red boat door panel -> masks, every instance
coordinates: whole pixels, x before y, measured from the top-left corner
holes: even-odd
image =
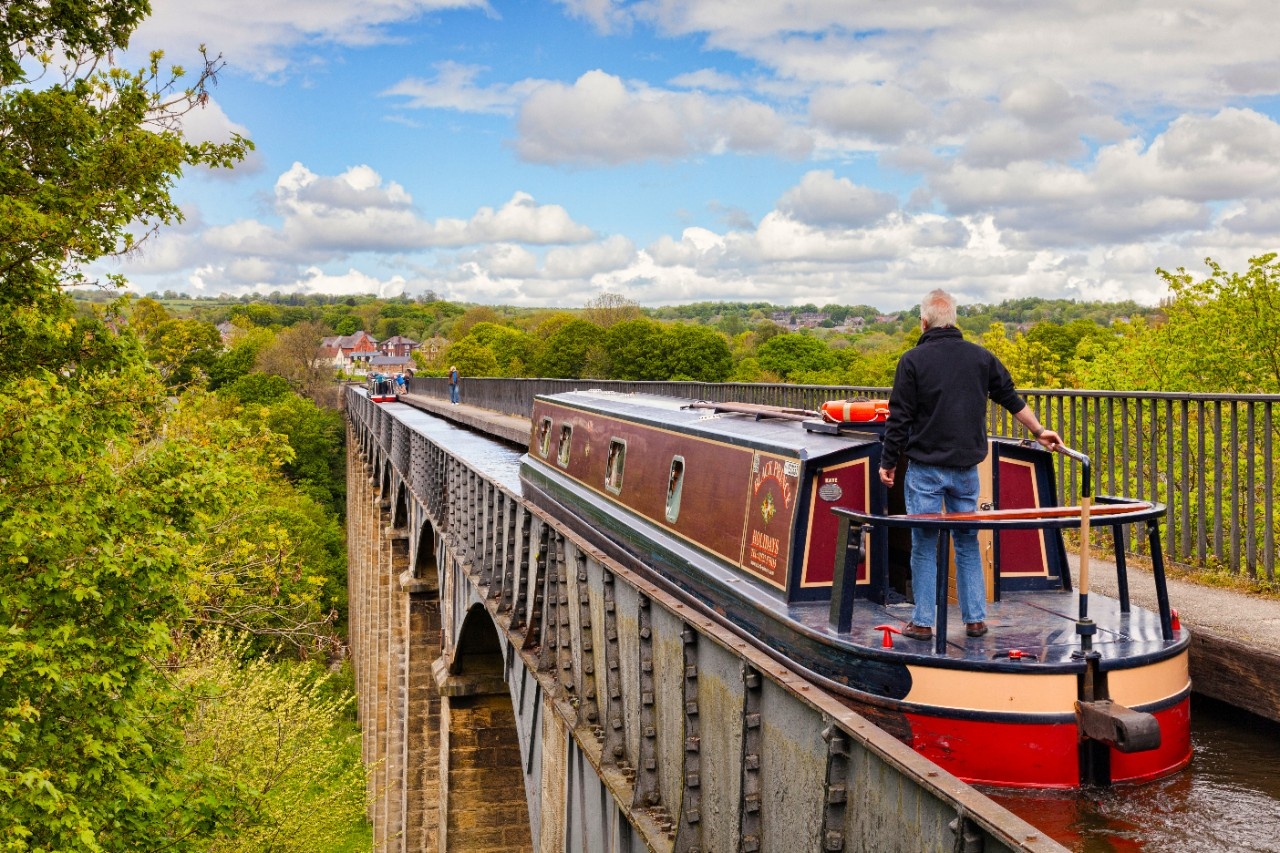
[[[830,586],[833,579],[835,552],[840,520],[830,509],[839,506],[865,512],[870,505],[871,471],[869,458],[864,457],[820,469],[816,474],[814,486],[811,491],[808,510],[808,525],[800,584],[802,588]],[[865,559],[858,564],[856,584],[863,585],[870,584],[870,572]],[[865,546],[865,553],[873,553],[869,540]]]

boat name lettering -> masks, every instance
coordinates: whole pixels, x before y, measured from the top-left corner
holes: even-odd
[[[788,478],[793,479],[798,475],[798,465],[791,461],[785,466],[777,459],[767,459],[759,466],[753,486],[753,494],[758,493],[768,480],[772,480],[777,483],[781,491],[784,507],[789,510],[792,499],[792,488]],[[791,466],[796,466],[797,475],[790,473]]]

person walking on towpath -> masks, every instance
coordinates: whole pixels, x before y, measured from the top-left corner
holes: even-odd
[[[1016,390],[1008,370],[992,352],[965,340],[956,325],[956,301],[948,292],[938,289],[928,292],[921,304],[921,336],[916,346],[903,355],[897,366],[890,398],[879,476],[884,486],[892,488],[901,457],[909,459],[904,487],[907,513],[974,512],[981,487],[977,465],[987,457],[986,413],[989,399],[1004,407],[1050,451],[1062,443],[1059,434],[1044,427]],[[910,562],[914,612],[902,634],[915,640],[930,640],[935,621],[938,531],[913,528]],[[986,594],[976,530],[953,531],[958,594],[968,637],[986,635]]]
[[[459,388],[459,383],[460,377],[456,366],[451,366],[449,372],[449,383],[451,404],[458,405],[460,401]]]

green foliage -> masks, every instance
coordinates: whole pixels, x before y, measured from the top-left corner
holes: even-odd
[[[676,324],[666,329],[667,366],[668,376],[664,378],[693,380],[707,382],[724,382],[732,371],[732,358],[727,340],[722,334],[708,327],[686,324]]]
[[[815,337],[793,333],[784,333],[770,338],[757,347],[757,356],[763,369],[777,374],[788,380],[799,381],[801,374],[818,374],[833,370],[836,366],[836,359],[827,345]]]
[[[363,823],[365,782],[360,760],[359,735],[347,721],[352,696],[328,686],[329,677],[312,666],[281,666],[262,656],[250,656],[251,643],[216,632],[203,634],[186,652],[175,677],[179,685],[197,698],[198,711],[186,719],[187,763],[192,772],[235,779],[244,803],[222,821],[214,838],[191,846],[193,850],[213,853],[308,853],[335,848],[335,841]]]
[[[180,837],[217,818],[235,799],[233,790],[210,799],[195,794],[201,787],[185,775],[176,723],[181,706],[155,667],[168,656],[170,629],[190,613],[185,594],[195,572],[184,556],[189,534],[226,509],[239,483],[230,461],[236,450],[170,432],[164,419],[165,391],[139,358],[100,375],[85,372],[66,382],[50,374],[0,383],[0,600],[0,801],[0,850],[153,850],[158,839]]]
[[[253,371],[259,354],[274,342],[274,335],[267,330],[255,329],[237,335],[229,348],[218,355],[208,369],[209,385],[210,390],[216,390],[236,382]]]
[[[533,336],[515,329],[490,322],[481,322],[472,326],[463,340],[470,340],[492,353],[497,370],[496,374],[488,373],[482,375],[516,376],[524,375],[524,366],[535,363],[537,358],[538,342]]]
[[[313,401],[292,394],[280,377],[269,377],[262,374],[252,374],[234,385],[232,391],[247,393],[256,397],[253,401],[240,397],[246,403],[254,402],[258,405],[247,405],[242,415],[245,422],[262,427],[285,437],[292,452],[281,468],[294,484],[328,508],[338,518],[345,516],[345,491],[343,484],[345,473],[345,426],[340,412],[319,407]],[[261,379],[251,386],[250,381],[256,377]]]
[[[445,351],[445,357],[442,361],[450,365],[456,365],[461,376],[496,376],[499,372],[497,360],[492,350],[474,338],[467,337],[450,345]]]
[[[279,376],[258,372],[251,372],[222,389],[223,394],[234,398],[244,404],[271,404],[289,396],[293,393],[288,381]]]
[[[670,376],[664,327],[658,322],[644,318],[619,321],[606,330],[604,348],[609,363],[609,378],[636,381],[667,380]]]
[[[603,351],[605,332],[601,328],[584,320],[569,317],[550,332],[541,349],[541,354],[535,363],[536,375],[549,378],[581,378],[585,376],[590,355],[595,351]]]
[[[183,388],[207,375],[220,356],[222,349],[221,338],[216,328],[211,324],[189,319],[169,319],[161,322],[152,328],[145,338],[145,346],[149,357],[171,388]]]

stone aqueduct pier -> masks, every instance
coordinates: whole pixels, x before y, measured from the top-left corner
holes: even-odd
[[[1056,843],[884,733],[783,664],[599,554],[521,497],[517,450],[401,403],[376,405],[355,388],[347,391],[351,641],[356,672],[364,760],[369,771],[368,806],[378,851],[489,851],[719,853],[730,851],[1061,851]]]

